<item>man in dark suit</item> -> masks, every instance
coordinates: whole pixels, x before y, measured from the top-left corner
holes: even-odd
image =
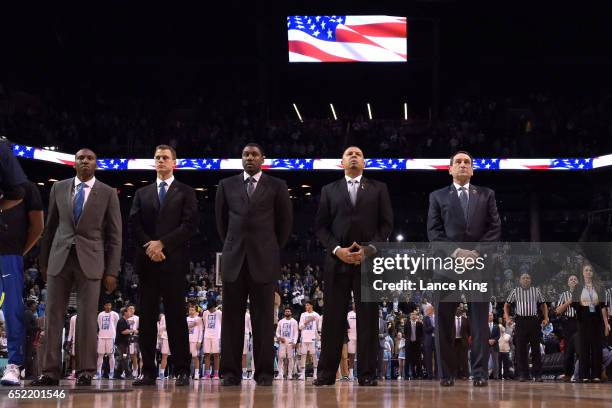
[[[422,365],[421,361],[423,337],[423,323],[417,320],[417,312],[413,311],[410,315],[410,320],[405,325],[404,331],[405,337],[408,368],[410,370],[411,378],[422,378]]]
[[[115,289],[120,267],[122,244],[122,226],[119,202],[116,189],[101,182],[95,178],[96,154],[89,149],[81,149],[76,153],[75,160],[76,177],[56,182],[51,189],[45,230],[42,238],[39,259],[42,276],[47,280],[47,300],[45,326],[46,347],[43,359],[42,375],[30,385],[47,386],[58,385],[61,371],[61,349],[64,318],[72,287],[76,287],[79,318],[76,329],[76,366],[78,373],[77,385],[91,385],[92,375],[96,372],[97,316],[101,281],[109,293]]]
[[[500,332],[499,325],[494,322],[494,317],[493,313],[489,313],[488,318],[489,340],[488,339],[489,347],[489,352],[492,359],[493,367],[492,372],[490,378],[497,380],[499,379],[499,344]]]
[[[243,173],[221,180],[216,193],[215,213],[218,233],[224,243],[220,266],[223,284],[223,311],[221,347],[221,371],[223,375],[223,385],[239,385],[242,377],[242,356],[244,336],[244,319],[248,296],[253,334],[253,356],[256,367],[254,378],[258,385],[272,386],[274,354],[274,292],[281,275],[280,250],[288,240],[292,227],[293,218],[292,205],[285,181],[262,173],[261,168],[265,158],[262,148],[253,142],[243,148],[242,155]]]
[[[185,275],[189,273],[189,241],[196,233],[199,220],[196,195],[194,189],[176,180],[173,175],[173,170],[176,165],[176,151],[169,145],[161,145],[156,147],[154,156],[157,178],[155,182],[136,191],[129,218],[130,230],[136,244],[135,263],[135,270],[140,280],[140,298],[139,345],[143,361],[143,377],[132,384],[136,386],[155,385],[157,374],[155,356],[160,299],[163,298],[169,344],[177,376],[176,385],[184,386],[189,384],[190,357],[187,326],[185,315],[185,294],[186,284]]]
[[[454,247],[447,255],[452,257],[477,259],[491,246],[486,244],[498,241],[501,235],[501,223],[496,204],[494,192],[490,189],[471,185],[470,180],[473,174],[473,164],[471,155],[463,150],[451,155],[449,173],[453,179],[453,185],[432,192],[429,197],[429,207],[427,225],[428,237],[431,242],[447,242],[451,247],[453,242],[462,243],[465,248]],[[457,367],[457,359],[452,347],[453,337],[453,319],[458,303],[451,300],[440,301],[445,294],[437,293],[438,323],[436,327],[436,343],[442,386],[450,386],[454,384],[453,374]],[[469,306],[472,340],[471,366],[475,386],[486,386],[488,375],[488,341],[487,318],[489,305],[487,301],[470,301]]]
[[[437,374],[437,369],[434,375],[434,370],[435,362],[437,357],[435,353],[435,329],[437,322],[433,306],[429,304],[425,307],[425,315],[423,319],[423,328],[424,336],[423,349],[424,363],[427,374],[426,379],[434,379]]]
[[[360,265],[366,251],[362,244],[368,242],[385,242],[393,228],[393,214],[389,194],[385,184],[362,176],[365,164],[363,152],[358,147],[352,146],[344,151],[342,160],[345,176],[341,179],[323,187],[315,224],[315,230],[319,240],[327,250],[324,275],[325,306],[322,333],[322,350],[318,368],[318,377],[314,385],[329,385],[333,384],[340,359],[344,334],[342,322],[346,315],[346,306],[349,302],[352,290],[356,306],[358,339],[357,341],[358,379],[360,385],[372,386],[377,385],[375,377],[377,365],[378,333],[377,322],[378,312],[376,303],[361,303],[361,282]]]

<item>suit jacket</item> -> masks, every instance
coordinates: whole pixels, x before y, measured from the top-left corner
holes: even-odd
[[[74,242],[79,263],[84,274],[89,279],[101,279],[105,275],[119,276],[122,245],[122,223],[119,202],[116,190],[96,179],[83,208],[78,224],[75,224],[73,212],[73,194],[74,178],[58,181],[52,186],[50,194],[48,212],[45,228],[41,242],[41,248],[39,258],[41,266],[46,266],[48,276],[56,276],[62,271]]]
[[[423,319],[424,344],[427,347],[432,347],[434,342],[434,336],[435,328],[432,323],[430,316],[425,315]]]
[[[500,336],[500,332],[499,325],[495,323],[494,323],[491,329],[489,329],[489,340],[496,340],[495,344],[491,346],[495,351],[499,351],[499,343],[498,343]]]
[[[429,197],[429,207],[427,223],[428,239],[432,242],[471,242],[478,243],[466,249],[477,249],[481,254],[487,250],[486,242],[494,242],[499,241],[501,234],[501,223],[495,200],[495,193],[491,189],[470,184],[469,192],[468,215],[466,220],[454,185],[442,188],[431,193]]]
[[[360,244],[368,242],[386,242],[393,227],[393,213],[389,195],[386,184],[362,176],[356,199],[356,206],[351,205],[346,179],[344,177],[323,187],[315,223],[315,231],[319,241],[327,248],[326,267],[326,272],[347,272],[354,269],[344,263],[332,253],[337,246],[348,247],[355,241]]]
[[[217,229],[224,244],[221,260],[221,273],[224,281],[234,282],[239,275],[245,259],[250,266],[249,270],[254,282],[269,283],[280,279],[280,250],[286,243],[292,230],[293,212],[287,186],[284,180],[266,174],[262,174],[251,197],[247,196],[243,173],[221,180],[217,188],[215,210]]]
[[[166,192],[163,204],[159,204],[157,182],[152,183],[137,190],[130,210],[129,221],[131,235],[136,244],[135,265],[136,270],[140,271],[142,267],[152,262],[146,254],[146,249],[142,246],[151,240],[160,240],[164,246],[163,252],[166,257],[165,261],[161,262],[160,266],[170,273],[186,274],[190,258],[189,253],[189,240],[196,234],[199,221],[199,217],[196,194],[193,188],[175,179]]]
[[[417,321],[415,327],[416,331],[415,335],[416,343],[420,344],[423,342],[424,332],[424,328],[422,322]],[[406,342],[407,344],[411,343],[412,329],[412,322],[409,320],[404,323],[404,331]]]

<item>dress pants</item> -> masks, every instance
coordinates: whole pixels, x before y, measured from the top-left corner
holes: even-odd
[[[274,344],[274,294],[276,282],[259,283],[254,281],[249,270],[250,266],[245,259],[237,279],[233,282],[223,281],[223,315],[221,333],[221,353],[220,370],[224,379],[231,379],[239,381],[242,377],[242,355],[244,343],[244,319],[248,298],[250,303],[249,307],[252,325],[253,357],[255,365],[255,371],[253,378],[257,381],[263,381],[272,380],[274,376],[274,359],[275,355]]]
[[[336,273],[332,271],[326,271],[324,277],[324,289],[325,293],[324,316],[322,331],[322,346],[321,355],[319,360],[317,377],[325,382],[335,379],[337,370],[340,360],[344,337],[346,336],[346,318],[351,298],[351,290],[353,291],[357,318],[357,346],[358,378],[363,379],[374,379],[376,375],[379,349],[378,324],[378,308],[376,303],[367,303],[361,302],[361,276],[359,267],[347,267],[348,273]]]
[[[186,314],[185,297],[186,282],[183,275],[169,267],[168,260],[158,263],[151,261],[147,258],[138,268],[140,283],[140,307],[137,313],[140,317],[138,343],[143,361],[143,375],[150,378],[156,378],[158,374],[155,357],[157,341],[157,323],[160,311],[160,298],[162,296],[169,343],[176,369],[176,374],[188,374],[191,360],[189,348]]]
[[[516,321],[515,333],[516,343],[517,365],[517,373],[521,376],[529,378],[529,369],[528,362],[529,348],[531,348],[532,368],[532,374],[536,377],[540,376],[542,367],[540,350],[541,336],[542,338],[540,321],[537,316],[533,316],[527,317],[517,316]]]
[[[76,324],[76,341],[75,346],[76,368],[77,372],[92,375],[96,372],[97,364],[97,327],[98,301],[100,292],[101,280],[88,279],[84,274],[78,260],[75,246],[72,246],[64,267],[58,275],[47,275],[47,305],[45,313],[45,334],[46,344],[44,352],[42,373],[54,379],[60,379],[62,364],[61,358],[62,336],[62,330],[64,329],[65,315],[71,291],[74,284],[77,294],[77,308],[79,317]]]

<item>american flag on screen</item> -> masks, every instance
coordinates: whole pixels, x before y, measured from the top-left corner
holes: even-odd
[[[354,62],[358,61],[373,62],[405,62],[407,58],[407,24],[406,17],[384,16],[332,16],[287,16],[289,58],[289,62]]]

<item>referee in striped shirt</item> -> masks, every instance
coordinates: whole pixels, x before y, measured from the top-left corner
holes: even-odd
[[[516,343],[517,363],[519,375],[519,381],[524,382],[529,378],[529,371],[528,360],[529,346],[531,347],[533,375],[535,381],[539,382],[543,381],[541,375],[542,365],[540,352],[541,332],[541,327],[547,325],[549,321],[548,316],[548,308],[538,287],[531,287],[531,278],[529,274],[525,273],[520,276],[520,286],[512,290],[506,301],[504,308],[504,318],[509,321],[510,313],[510,305],[516,303],[516,322],[515,335]],[[542,322],[539,321],[538,312],[538,306],[540,304],[544,317]]]
[[[570,381],[574,371],[576,348],[576,335],[577,331],[576,310],[568,302],[572,302],[574,290],[578,284],[578,278],[575,274],[568,277],[568,290],[562,293],[559,298],[555,312],[560,318],[561,324],[563,331],[563,335],[565,339],[564,362],[564,374],[563,379],[566,383]]]

